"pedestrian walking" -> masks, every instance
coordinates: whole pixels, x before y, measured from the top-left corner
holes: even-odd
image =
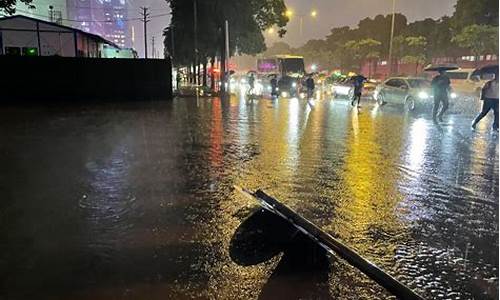
[[[367,80],[367,78],[362,75],[357,75],[352,78],[354,90],[353,97],[351,103],[352,106],[354,106],[356,101],[357,101],[357,107],[360,107],[360,103],[364,84]]]
[[[255,79],[254,73],[250,73],[248,79],[249,88],[247,92],[247,95],[252,95],[254,93]]]
[[[438,69],[439,74],[434,77],[431,83],[434,99],[433,116],[433,120],[436,122],[438,118],[440,122],[443,122],[443,115],[449,107],[449,101],[448,96],[451,90],[450,86],[451,82],[444,69]]]
[[[179,90],[180,90],[182,77],[180,73],[181,72],[177,72],[176,77],[176,89]]]
[[[307,98],[307,99],[311,99],[314,98],[315,82],[312,76],[313,75],[309,75],[307,79],[306,80]]]
[[[275,75],[273,75],[270,81],[271,87],[271,95],[273,98],[278,97],[279,93],[277,92],[279,91],[278,87],[278,83],[277,76]]]
[[[499,128],[499,81],[498,72],[494,73],[495,78],[489,81],[483,86],[480,99],[483,101],[482,110],[474,120],[471,126],[472,126],[473,131],[476,127],[477,123],[483,119],[489,112],[490,110],[494,110],[494,115],[493,130],[498,132]]]

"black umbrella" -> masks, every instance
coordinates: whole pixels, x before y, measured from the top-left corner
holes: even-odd
[[[430,64],[428,66],[423,69],[426,71],[443,71],[455,70],[459,69],[459,66],[454,64],[438,64],[434,65]]]
[[[495,65],[490,65],[480,68],[476,69],[472,74],[472,76],[480,76],[480,77],[486,74],[498,74],[499,70],[499,65],[497,64]]]

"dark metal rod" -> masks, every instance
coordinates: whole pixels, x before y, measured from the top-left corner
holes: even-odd
[[[333,251],[338,255],[382,286],[394,295],[403,300],[422,300],[425,299],[384,271],[373,263],[367,260],[341,242],[322,230],[314,224],[277,200],[268,195],[264,191],[259,190],[254,193],[245,189],[236,187],[237,190],[260,201],[263,207],[278,215],[288,221],[293,225],[329,251]]]

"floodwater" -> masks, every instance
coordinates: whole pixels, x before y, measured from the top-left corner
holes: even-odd
[[[312,102],[296,99],[233,99],[179,98],[172,101],[93,104],[4,105],[0,110],[0,299],[392,299],[386,291],[339,257],[326,254],[302,236],[294,235],[287,224],[258,208],[258,203],[235,192],[232,185],[266,191],[375,263],[428,299],[498,299],[498,136],[490,134],[491,117],[485,119],[473,134],[469,127],[474,112],[454,107],[442,126],[433,125],[428,112],[407,113],[400,107],[366,104],[358,111],[342,100],[324,100]]]

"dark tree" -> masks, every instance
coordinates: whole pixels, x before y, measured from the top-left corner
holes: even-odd
[[[13,14],[16,12],[16,8],[15,8],[17,1],[15,0],[0,0],[0,11],[4,11],[8,14]],[[34,1],[32,0],[19,0],[19,2],[22,2],[28,5],[29,5]]]

